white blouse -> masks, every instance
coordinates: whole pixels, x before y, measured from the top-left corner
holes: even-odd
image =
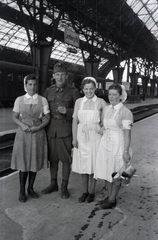
[[[26,104],[30,104],[35,105],[33,104],[38,104],[38,95],[37,93],[32,96],[30,96],[27,92],[24,96],[24,103]],[[49,106],[46,98],[42,97],[42,107],[44,115],[48,114],[49,112],[50,114]],[[19,105],[21,97],[18,97],[15,101],[13,109],[14,112],[19,113],[20,113],[20,103]]]
[[[83,110],[94,110],[95,106],[96,103],[97,105],[97,107],[99,111],[103,111],[103,110],[106,106],[107,105],[105,101],[103,99],[99,98],[96,95],[91,99],[90,100],[85,97],[85,96],[82,98],[80,98],[76,100],[74,109],[73,116],[71,117],[76,118],[78,118],[78,111],[81,107],[81,104],[83,100]]]
[[[123,126],[120,128],[131,130],[133,123],[133,115],[131,111],[124,105],[123,104],[121,101],[120,103],[114,106],[110,105],[105,108],[104,111],[104,117],[107,118],[111,119],[115,115],[116,111],[117,113],[115,117],[116,121],[119,126]]]

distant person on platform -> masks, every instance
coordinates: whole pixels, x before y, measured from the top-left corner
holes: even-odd
[[[71,165],[72,161],[71,157],[72,143],[72,116],[75,102],[80,96],[79,91],[74,87],[67,84],[68,75],[66,67],[63,63],[57,63],[54,67],[54,72],[53,77],[56,83],[48,88],[46,90],[44,95],[48,101],[51,114],[51,119],[50,123],[47,127],[48,145],[48,154],[50,165],[50,174],[51,182],[49,186],[42,191],[43,194],[48,194],[54,191],[58,191],[58,184],[57,180],[58,174],[58,169],[59,159],[62,163],[62,175],[61,194],[61,198],[65,199],[69,198],[69,192],[67,188],[69,180]]]
[[[11,169],[18,169],[19,171],[20,190],[19,199],[20,202],[26,202],[27,198],[26,199],[25,188],[27,177],[29,177],[28,182],[28,193],[32,198],[37,199],[39,195],[34,191],[33,187],[37,172],[43,168],[47,168],[48,161],[47,156],[48,155],[47,148],[47,139],[45,131],[45,127],[48,123],[50,119],[48,104],[47,100],[41,96],[36,93],[37,89],[37,79],[32,73],[24,78],[24,88],[27,93],[25,95],[18,97],[15,101],[13,111],[13,119],[14,123],[18,125],[17,133],[16,133],[13,150],[11,162]]]

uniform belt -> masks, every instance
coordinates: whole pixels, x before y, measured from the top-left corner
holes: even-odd
[[[51,118],[57,120],[61,120],[66,119],[66,117],[61,115],[51,115]]]

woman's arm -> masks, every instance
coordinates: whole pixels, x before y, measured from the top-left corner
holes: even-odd
[[[34,132],[33,133],[38,131],[42,129],[47,126],[50,120],[50,114],[48,102],[46,98],[42,97],[42,103],[43,111],[42,115],[44,115],[39,119],[41,120],[41,124],[37,126],[35,125],[34,124],[31,128],[30,126],[30,132]]]
[[[30,127],[19,120],[19,113],[15,112],[13,112],[13,122],[17,125],[21,127],[23,131],[28,132],[30,131]]]
[[[122,130],[124,131],[124,147],[123,158],[126,164],[127,163],[130,161],[129,149],[131,141],[131,130],[126,129]]]
[[[105,112],[106,106],[107,108],[107,104],[102,98],[101,100],[101,108],[100,121],[100,125],[102,128],[104,119]]]
[[[97,132],[101,135],[103,135],[105,129],[104,124],[104,119],[105,109],[106,105],[105,105],[101,112],[100,121],[100,127],[101,127],[99,131]]]
[[[72,143],[73,147],[78,148],[77,135],[78,123],[78,119],[77,118],[73,118],[72,127],[72,134],[73,138]]]
[[[24,123],[19,119],[20,113],[20,109],[19,104],[20,106],[21,97],[19,97],[15,100],[14,104],[13,113],[13,118],[12,116],[13,121],[17,126],[21,127],[22,130],[26,132],[29,132],[30,129],[28,125]]]
[[[47,126],[50,120],[50,114],[48,113],[45,115],[44,116],[42,119],[42,121],[40,125],[38,126],[34,126],[30,127],[30,132],[32,132],[33,133],[38,131],[42,129]]]

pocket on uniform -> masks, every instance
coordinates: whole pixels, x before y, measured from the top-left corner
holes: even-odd
[[[68,108],[73,108],[73,102],[71,98],[63,98],[62,102],[65,107]]]
[[[57,108],[55,102],[55,97],[50,97],[52,98],[48,99],[49,108],[51,112],[55,112]]]

